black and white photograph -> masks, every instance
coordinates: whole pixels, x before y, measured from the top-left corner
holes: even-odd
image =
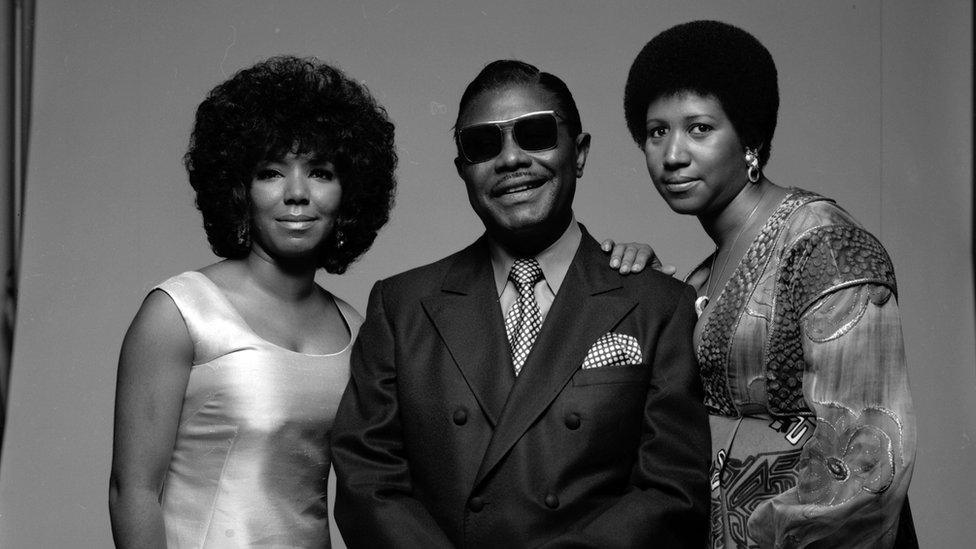
[[[0,152],[0,547],[9,548],[798,548],[969,548],[976,538],[976,198],[974,182],[973,5],[967,0],[607,0],[262,0],[9,0],[2,5]]]

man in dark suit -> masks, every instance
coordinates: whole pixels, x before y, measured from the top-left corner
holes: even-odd
[[[466,185],[471,205],[485,224],[486,233],[469,247],[438,262],[377,282],[371,293],[366,319],[352,353],[351,380],[341,402],[333,433],[333,458],[338,478],[335,518],[349,547],[700,547],[707,538],[709,430],[692,345],[694,291],[653,269],[625,277],[609,269],[597,243],[573,217],[572,206],[576,180],[582,173],[590,143],[569,90],[559,78],[518,61],[495,61],[479,74],[462,95],[456,132],[458,172]]]

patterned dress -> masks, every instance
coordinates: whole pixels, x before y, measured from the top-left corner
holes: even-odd
[[[880,243],[830,200],[795,188],[770,216],[715,302],[699,318],[696,345],[710,418],[713,451],[711,482],[712,496],[711,547],[891,547],[900,535],[899,519],[912,472],[916,438],[892,264]],[[693,274],[709,268],[707,259]]]

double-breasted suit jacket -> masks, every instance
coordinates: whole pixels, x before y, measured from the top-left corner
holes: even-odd
[[[335,518],[349,547],[702,547],[707,534],[709,437],[706,414],[692,347],[694,291],[682,283],[653,271],[623,276],[610,269],[597,243],[585,231],[580,245],[519,377],[515,377],[485,238],[443,260],[376,283],[370,296],[366,319],[352,353],[351,380],[341,402],[333,433],[333,458],[338,478]],[[621,363],[618,342],[636,340],[639,355]],[[583,369],[600,354],[612,357],[609,365]]]

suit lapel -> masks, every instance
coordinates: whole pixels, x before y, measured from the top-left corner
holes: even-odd
[[[483,237],[459,253],[446,275],[439,295],[431,296],[423,300],[423,305],[467,383],[492,426],[496,425],[514,382],[513,369],[486,244]]]
[[[583,228],[583,239],[543,325],[542,329],[508,398],[478,473],[476,484],[488,474],[558,395],[582,363],[589,348],[598,338],[612,329],[637,303],[635,299],[621,295],[619,276],[607,266],[608,260],[592,237]]]

